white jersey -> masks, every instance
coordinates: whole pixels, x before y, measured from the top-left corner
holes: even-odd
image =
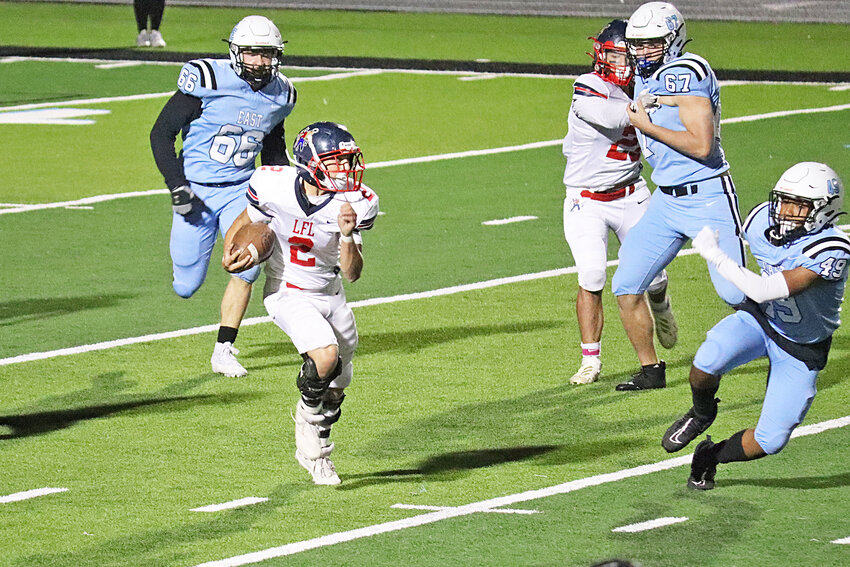
[[[288,166],[263,166],[252,175],[247,193],[250,205],[247,210],[252,221],[268,221],[277,238],[275,250],[267,262],[267,276],[281,278],[291,287],[307,290],[337,290],[339,279],[340,231],[337,219],[342,205],[347,202],[352,206],[357,216],[356,227],[353,236],[357,244],[363,243],[359,231],[371,228],[378,214],[378,196],[364,185],[359,192],[329,193],[316,204],[312,204],[303,193],[296,168]]]
[[[580,75],[575,81],[572,102],[568,117],[568,132],[563,143],[562,151],[567,160],[563,181],[567,188],[578,188],[594,191],[601,191],[634,183],[638,179],[642,166],[640,159],[640,148],[635,130],[630,124],[625,107],[632,101],[619,86],[604,80],[594,72]]]

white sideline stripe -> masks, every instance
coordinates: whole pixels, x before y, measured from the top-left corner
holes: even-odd
[[[830,543],[839,544],[850,544],[850,537],[846,537],[848,538],[845,538],[834,540]]]
[[[25,205],[19,205],[14,208],[4,209],[0,210],[0,214],[16,213],[57,208],[63,208],[79,206],[125,198],[138,197],[168,193],[168,189],[154,189],[150,190],[137,191],[114,194],[97,195],[76,200],[59,202]]]
[[[436,511],[451,509],[451,507],[443,506],[421,505],[412,505],[399,503],[391,506],[391,508],[400,509]],[[541,513],[537,510],[493,508],[495,509],[481,510],[482,513],[496,513],[513,514],[528,515]]]
[[[218,323],[192,328],[121,339],[42,352],[31,353],[0,359],[0,366],[47,359],[62,356],[73,355],[142,343],[212,332],[218,329]],[[576,272],[576,266],[528,274],[500,278],[469,284],[465,284],[427,291],[357,301],[349,303],[350,308],[355,308],[420,299],[431,298],[469,291],[479,290],[508,284],[560,276]],[[270,316],[261,316],[243,320],[242,327],[271,322]],[[697,253],[693,248],[681,250],[677,256],[684,256]],[[618,265],[618,260],[610,260],[606,265],[613,266]]]
[[[268,498],[262,497],[246,497],[243,498],[223,503],[204,506],[192,509],[189,511],[198,512],[215,512],[264,502],[268,501]]]
[[[40,488],[11,494],[9,495],[0,497],[0,503],[9,503],[33,498],[46,495],[68,491],[68,488]]]
[[[503,147],[480,150],[475,150],[370,163],[367,168],[374,169],[395,166],[488,155],[548,147],[562,145],[563,139],[557,139]],[[75,205],[106,201],[114,199],[148,195],[156,193],[167,193],[166,189],[96,196],[78,200],[65,202],[28,205],[0,210],[0,214],[15,213],[54,208],[62,208],[71,205]],[[727,124],[749,122],[757,120],[803,114],[838,111],[850,109],[850,104],[818,108],[776,112],[721,120],[721,124]],[[173,94],[172,92],[150,95],[135,95],[131,97],[117,97],[113,99],[92,99],[74,102],[50,104],[24,105],[17,107],[0,108],[0,111],[6,110],[28,108],[35,108],[43,106],[55,106],[63,104],[89,104],[112,100],[131,100],[135,97],[149,98]]]
[[[495,498],[448,509],[444,509],[408,518],[331,534],[308,540],[288,544],[238,556],[200,564],[194,567],[234,567],[260,562],[268,559],[296,554],[301,552],[377,535],[429,524],[448,519],[547,497],[564,494],[591,487],[679,467],[690,463],[692,454],[682,456],[611,473],[606,473],[572,481],[553,486]],[[800,437],[850,425],[850,415],[816,424],[799,427],[791,437]]]
[[[516,216],[502,219],[498,219],[487,221],[482,222],[482,225],[486,225],[490,226],[495,225],[501,225],[513,223],[533,220],[537,220],[539,218],[536,216]]]
[[[420,299],[424,299],[489,288],[509,284],[570,274],[577,271],[575,266],[564,268],[501,278],[479,282],[448,287],[435,290],[362,300],[349,303],[350,307],[355,308]],[[128,338],[43,352],[31,353],[0,359],[0,366],[79,354],[130,345],[211,332],[218,329],[217,323],[192,328]],[[241,327],[270,322],[270,317],[262,316],[243,320]],[[677,257],[697,254],[693,248],[681,249]],[[609,260],[607,266],[618,266],[618,260]],[[850,224],[837,226],[846,232],[850,228]]]
[[[684,522],[688,520],[688,517],[665,517],[656,519],[628,525],[612,529],[612,532],[634,533]]]

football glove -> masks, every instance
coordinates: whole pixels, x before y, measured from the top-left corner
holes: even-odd
[[[703,258],[710,263],[716,266],[727,256],[719,247],[719,236],[718,231],[714,230],[707,226],[705,226],[692,241],[692,245]]]
[[[641,103],[643,105],[644,109],[648,111],[657,107],[660,106],[658,102],[658,96],[653,94],[649,93],[648,89],[644,89],[644,90],[640,92],[637,98]]]
[[[193,209],[193,200],[195,196],[188,185],[183,185],[170,189],[173,211],[178,214],[185,216],[189,215]]]

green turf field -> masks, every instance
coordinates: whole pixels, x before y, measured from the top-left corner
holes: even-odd
[[[667,389],[626,396],[612,389],[637,365],[610,295],[605,293],[604,377],[593,385],[572,388],[567,381],[578,363],[578,331],[574,320],[575,274],[522,277],[573,265],[561,228],[563,158],[557,141],[564,136],[572,79],[388,72],[341,76],[339,70],[283,69],[299,88],[299,103],[287,122],[290,135],[312,120],[329,119],[347,123],[365,152],[368,184],[380,193],[383,214],[365,240],[366,266],[361,280],[347,287],[362,337],[342,418],[334,428],[340,487],[315,487],[295,461],[290,409],[298,398],[294,380],[301,359],[255,298],[238,342],[249,376],[231,380],[209,372],[213,332],[178,332],[214,324],[226,277],[214,261],[206,284],[188,301],[170,291],[169,200],[163,192],[80,203],[79,199],[164,189],[150,153],[147,133],[176,81],[179,65],[111,66],[108,61],[0,61],[0,121],[14,113],[61,109],[106,110],[81,126],[1,123],[0,206],[0,384],[0,566],[191,566],[223,560],[218,564],[396,566],[488,565],[586,566],[605,557],[625,556],[652,567],[843,565],[850,563],[849,535],[850,477],[846,457],[850,436],[845,426],[794,439],[778,457],[720,468],[716,491],[696,494],[685,489],[687,455],[673,463],[659,445],[662,431],[691,404],[686,370],[707,329],[729,312],[713,291],[702,259],[686,254],[670,265],[671,294],[680,325],[680,344],[663,354],[669,367]],[[292,31],[288,51],[304,55],[341,55],[343,50],[309,33],[332,21],[348,55],[580,63],[597,20],[279,11]],[[762,200],[780,173],[797,160],[825,161],[850,180],[850,90],[832,85],[744,83],[723,85],[723,138],[744,213]],[[719,68],[848,70],[846,59],[811,55],[817,41],[846,46],[848,26],[783,26],[695,23],[693,48]],[[134,37],[130,7],[0,3],[0,40],[5,45],[121,47]],[[721,386],[721,413],[710,432],[720,439],[756,422],[768,365],[759,360],[729,374]],[[218,40],[245,11],[166,8],[169,49],[197,52],[222,50]],[[806,426],[847,417],[850,331],[839,329]],[[549,141],[544,147],[410,164],[396,160]],[[745,58],[749,40],[782,30],[782,48]],[[611,530],[659,518],[677,518],[677,524],[634,533]],[[268,500],[217,513],[191,510],[250,497]],[[53,352],[147,335],[153,339],[85,352]],[[3,504],[3,496],[43,487],[67,491]],[[490,227],[482,221],[532,215],[538,219]],[[39,21],[46,33],[26,35],[15,22]],[[474,285],[516,275],[511,284]],[[414,299],[379,301],[414,292]],[[464,284],[470,289],[427,293]]]

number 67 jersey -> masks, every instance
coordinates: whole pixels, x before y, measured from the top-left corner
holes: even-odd
[[[840,324],[839,314],[848,275],[848,260],[850,256],[850,240],[840,229],[830,226],[814,234],[807,234],[783,246],[774,246],[765,235],[770,223],[767,203],[762,203],[751,212],[744,224],[745,233],[753,254],[764,274],[794,269],[801,266],[818,274],[821,279],[801,292],[785,299],[766,302],[760,305],[772,325],[779,333],[797,343],[810,344],[824,340],[833,334]]]
[[[371,229],[379,211],[378,196],[363,184],[360,191],[330,193],[320,196],[318,202],[310,202],[302,190],[297,168],[288,166],[263,166],[254,173],[250,180],[247,196],[249,203],[247,210],[251,220],[269,222],[277,238],[277,245],[266,265],[266,276],[281,279],[290,287],[314,291],[329,291],[338,289],[340,252],[338,216],[343,205],[348,202],[357,214],[356,227],[352,235],[356,244],[363,244],[360,231]]]

